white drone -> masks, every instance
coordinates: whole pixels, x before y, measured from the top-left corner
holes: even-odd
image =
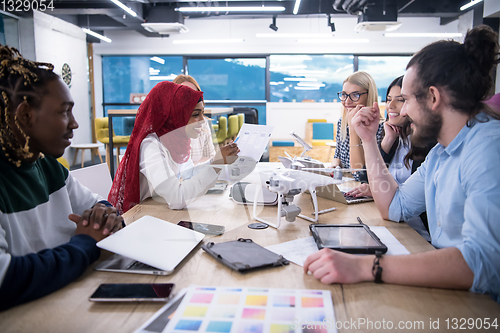
[[[255,196],[253,202],[253,214],[255,219],[268,225],[275,228],[279,228],[283,216],[289,222],[294,222],[297,216],[314,223],[318,221],[318,206],[316,192],[316,188],[320,186],[325,186],[331,184],[341,184],[343,180],[337,180],[330,177],[299,170],[287,169],[278,169],[272,173],[269,178],[265,183],[270,192],[274,192],[278,194],[278,206],[276,223],[265,220],[257,216],[257,204],[259,192],[255,190]],[[310,192],[314,208],[314,219],[301,214],[301,209],[297,206],[293,204],[294,196],[308,190]]]
[[[312,147],[305,142],[296,134],[292,131],[291,135],[304,147],[304,152],[298,157],[292,158],[289,154],[285,152],[288,158],[280,157],[280,159],[285,168],[276,170],[269,174],[263,184],[261,181],[260,185],[267,187],[270,191],[278,194],[278,206],[276,224],[265,220],[257,216],[257,205],[259,192],[256,190],[253,202],[253,214],[255,219],[268,225],[275,228],[279,228],[283,216],[289,222],[294,222],[297,216],[314,223],[318,221],[318,207],[316,191],[317,187],[333,184],[342,184],[342,178],[335,179],[327,175],[303,171],[301,170],[325,170],[322,163],[304,156]],[[306,191],[310,192],[314,208],[314,219],[301,214],[301,209],[292,203],[296,195]],[[312,168],[306,168],[306,166],[312,166]]]

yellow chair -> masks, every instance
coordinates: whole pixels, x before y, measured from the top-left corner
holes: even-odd
[[[227,136],[227,118],[223,116],[221,116],[220,118],[219,116],[218,126],[218,130],[216,136],[216,140],[218,144],[220,144],[224,142],[226,140]]]
[[[70,168],[68,161],[63,157],[60,157],[56,160],[66,168],[69,170]]]
[[[239,113],[238,115],[237,113],[238,119],[238,124],[239,126],[238,131],[240,130],[245,120],[245,114],[243,113]]]
[[[228,119],[228,128],[227,139],[230,140],[234,140],[238,134],[239,132],[239,119],[237,115],[230,115]]]
[[[109,168],[109,162],[111,157],[113,153],[109,151],[109,136],[108,121],[108,117],[101,118],[95,118],[95,127],[96,139],[100,142],[106,145],[106,160]],[[119,164],[120,148],[127,146],[131,136],[116,136],[113,130],[113,147],[117,149],[117,154],[116,159],[117,165]]]

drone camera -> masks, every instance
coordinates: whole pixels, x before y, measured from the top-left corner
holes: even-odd
[[[287,222],[294,222],[298,214],[299,215],[301,213],[301,209],[298,207],[294,205],[290,205],[282,208],[281,214],[282,218],[284,216]]]

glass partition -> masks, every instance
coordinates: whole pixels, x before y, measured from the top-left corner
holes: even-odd
[[[354,71],[353,61],[354,57],[351,55],[270,55],[270,76],[271,102],[300,102],[305,101],[328,102],[332,102],[337,99],[337,92],[342,91],[342,83],[346,77]]]
[[[360,71],[365,71],[372,75],[376,82],[379,96],[383,102],[385,98],[387,92],[387,88],[394,79],[405,74],[406,67],[412,56],[358,56],[358,67]]]
[[[245,100],[265,100],[265,76],[266,58],[236,58],[202,59],[190,58],[187,62],[190,75],[195,78],[202,88],[205,100],[215,100],[219,101],[224,100],[232,101]]]
[[[106,105],[104,109],[104,117],[109,109],[137,109],[139,105],[124,106],[119,104],[134,103],[133,96],[147,94],[158,82],[172,80],[178,75],[183,73],[183,56],[102,56],[102,63],[103,85],[103,101]],[[121,117],[116,117],[113,121],[113,126],[116,135],[130,135],[131,128],[129,125],[132,120]],[[116,103],[116,105],[108,105]]]

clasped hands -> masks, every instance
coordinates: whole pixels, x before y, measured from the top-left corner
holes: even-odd
[[[123,217],[118,215],[116,207],[109,207],[101,203],[96,203],[91,209],[85,210],[81,216],[76,214],[70,214],[69,219],[77,224],[77,228],[75,234],[86,234],[92,237],[97,241],[99,241],[121,229],[123,225]]]

